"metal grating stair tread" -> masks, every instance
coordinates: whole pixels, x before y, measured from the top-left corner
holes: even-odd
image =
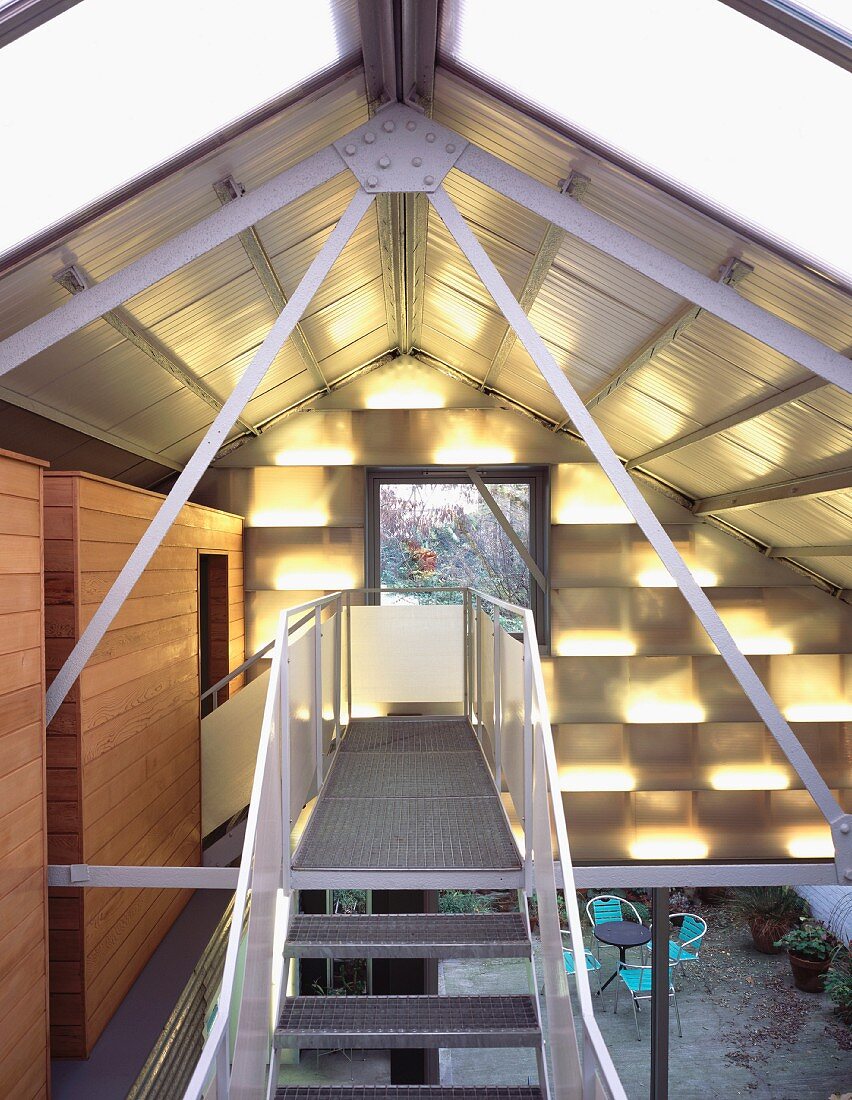
[[[402,1048],[538,1046],[541,1038],[534,1000],[530,995],[467,997],[422,995],[418,996],[324,996],[287,998],[274,1040],[277,1048],[316,1048],[343,1047],[383,1049]]]
[[[453,914],[297,915],[292,920],[284,950],[287,956],[325,958],[402,957],[425,958],[466,958],[529,957],[531,949],[522,913],[454,915]]]
[[[541,1100],[542,1095],[539,1086],[468,1086],[410,1085],[344,1086],[316,1086],[292,1085],[277,1088],[274,1100]]]

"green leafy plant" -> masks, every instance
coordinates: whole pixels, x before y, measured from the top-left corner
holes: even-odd
[[[736,889],[729,904],[732,915],[750,928],[755,945],[761,951],[772,953],[775,947],[775,942],[796,924],[806,907],[802,899],[792,888],[783,886],[751,886]]]
[[[457,890],[442,891],[439,897],[439,910],[443,913],[458,913],[462,914],[479,913],[486,913],[491,911],[491,905],[488,897],[474,892]]]
[[[828,959],[837,946],[837,942],[831,934],[824,926],[813,920],[802,917],[798,926],[793,928],[774,943],[775,947],[786,948],[790,954],[807,960],[822,961]]]
[[[852,953],[847,949],[839,948],[833,959],[825,980],[825,991],[835,1006],[836,1013],[848,1024],[852,1024]]]
[[[363,890],[344,889],[346,890],[337,890],[333,892],[334,913],[351,914],[366,914],[367,892]]]

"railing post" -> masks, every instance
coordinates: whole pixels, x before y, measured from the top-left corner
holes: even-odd
[[[351,604],[351,590],[347,590],[346,595],[346,647],[347,669],[347,719],[350,723],[352,719],[352,657]]]
[[[343,612],[343,601],[342,596],[338,596],[334,620],[334,672],[333,695],[334,729],[335,740],[339,741],[341,736],[341,717],[340,713],[341,705],[342,653],[342,634],[341,623]]]
[[[525,847],[525,858],[524,867],[525,889],[529,897],[533,889],[533,840],[532,817],[534,747],[533,740],[532,715],[532,656],[530,635],[525,619],[524,624],[523,679],[524,704],[523,749],[523,823]]]
[[[476,727],[477,738],[481,741],[482,733],[482,639],[480,603],[480,597],[476,593],[474,606],[475,622],[475,659],[476,663],[475,684],[475,712],[477,720]]]
[[[495,782],[499,792],[502,788],[502,741],[501,737],[502,715],[501,680],[501,629],[499,608],[493,604],[494,640],[494,743],[495,765]]]
[[[316,748],[316,772],[317,794],[319,794],[323,784],[323,696],[322,673],[322,608],[318,605],[315,609],[314,622],[315,635],[314,654],[315,665],[314,672],[314,709]]]
[[[471,690],[470,686],[471,680],[471,665],[470,661],[471,651],[471,637],[469,607],[470,603],[468,588],[463,588],[463,635],[464,641],[463,652],[464,708],[465,715],[470,721],[471,713]]]
[[[215,1067],[215,1100],[228,1100],[230,1093],[230,1060],[229,1056],[230,1026],[228,1022],[223,1031],[222,1037],[216,1052]],[[219,1005],[219,1011],[230,1015],[230,1005]]]
[[[281,635],[282,650],[279,663],[279,681],[276,707],[281,749],[280,756],[282,802],[281,803],[282,827],[282,883],[285,894],[290,892],[290,874],[291,854],[290,845],[292,825],[290,814],[291,794],[290,790],[291,768],[289,697],[289,637],[287,627],[290,624],[285,611],[285,628]]]
[[[582,1095],[583,1100],[596,1100],[596,1057],[586,1021],[582,1020],[583,1034],[582,1079],[583,1090]]]

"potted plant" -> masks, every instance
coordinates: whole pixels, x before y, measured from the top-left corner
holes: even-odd
[[[845,1023],[852,1024],[852,953],[848,950],[839,949],[833,957],[825,979],[825,990],[835,1007],[835,1011]]]
[[[825,927],[814,920],[801,918],[800,923],[775,942],[775,947],[787,949],[795,984],[798,989],[807,992],[822,992],[825,987],[825,980],[837,943]]]
[[[777,886],[739,887],[734,893],[731,905],[733,915],[748,925],[755,948],[762,953],[771,954],[779,953],[781,949],[775,946],[775,942],[793,927],[803,912],[804,904],[799,895],[789,887]]]

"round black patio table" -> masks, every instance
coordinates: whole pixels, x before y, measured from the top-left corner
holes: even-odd
[[[601,992],[616,978],[620,970],[625,964],[626,950],[631,947],[641,946],[650,942],[652,935],[651,929],[643,924],[630,921],[611,921],[596,925],[593,930],[594,937],[601,943],[617,947],[619,951],[619,963],[614,973],[601,987]]]

